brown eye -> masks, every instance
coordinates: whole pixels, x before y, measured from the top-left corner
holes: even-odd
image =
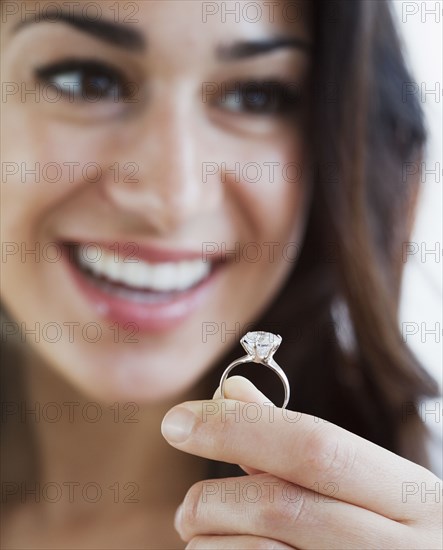
[[[224,109],[235,112],[257,115],[286,114],[297,110],[300,103],[300,94],[298,90],[281,82],[239,82],[234,85],[227,86],[219,101],[219,105]]]
[[[61,94],[74,101],[74,99],[95,102],[102,100],[105,101],[118,101],[130,98],[132,86],[120,71],[102,62],[81,60],[68,60],[35,70],[38,79],[57,88]]]

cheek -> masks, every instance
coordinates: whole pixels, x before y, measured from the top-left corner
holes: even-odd
[[[311,182],[308,157],[305,150],[302,134],[288,133],[282,137],[247,149],[239,149],[226,156],[226,172],[219,175],[226,186],[225,198],[230,201],[231,220],[240,243],[236,243],[236,262],[232,268],[225,314],[225,318],[241,319],[246,311],[250,320],[259,317],[281,288],[297,262],[304,234],[311,193]],[[229,251],[235,248],[230,241]]]
[[[2,238],[2,274],[3,278],[2,301],[15,315],[28,314],[38,320],[44,308],[41,301],[43,295],[56,295],[60,286],[61,268],[59,261],[53,261],[61,250],[54,242],[53,226],[64,228],[64,215],[75,197],[90,188],[97,172],[92,165],[98,165],[104,172],[108,156],[114,155],[112,150],[103,138],[103,128],[72,127],[44,118],[35,106],[24,105],[9,109],[5,115],[3,129],[3,144],[1,228]],[[55,302],[55,309],[61,304],[62,293]],[[32,289],[39,287],[41,292],[36,294]]]
[[[26,108],[21,105],[16,108],[12,107],[5,112],[2,137],[8,136],[7,140],[3,138],[2,157],[2,232],[7,239],[23,240],[44,238],[44,228],[50,218],[51,213],[80,192],[82,188],[90,185],[97,181],[100,174],[105,174],[111,165],[114,149],[104,136],[113,134],[102,127],[68,126],[43,116],[36,106]]]
[[[251,156],[246,152],[238,163],[239,167],[236,174],[226,174],[242,225],[248,224],[249,237],[258,243],[273,240],[281,249],[290,239],[301,240],[309,203],[310,189],[310,180],[307,167],[308,162],[302,136],[294,131],[294,135],[287,134],[270,144],[265,144],[262,149],[255,147]]]

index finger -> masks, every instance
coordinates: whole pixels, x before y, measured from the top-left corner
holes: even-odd
[[[173,446],[184,451],[214,460],[246,465],[255,469],[271,473],[280,478],[327,495],[331,485],[339,488],[334,498],[354,504],[399,521],[403,521],[413,517],[417,519],[417,499],[405,498],[405,483],[435,485],[437,477],[420,466],[333,424],[312,416],[282,409],[263,403],[249,403],[230,399],[186,402],[169,410],[161,426],[163,434]],[[427,503],[421,503],[420,512],[426,515]]]

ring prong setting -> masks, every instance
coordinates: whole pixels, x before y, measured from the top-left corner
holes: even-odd
[[[261,331],[256,331],[252,332],[249,332],[241,338],[240,342],[247,354],[251,357],[251,361],[258,363],[270,361],[280,345],[282,341],[282,337],[269,332]]]

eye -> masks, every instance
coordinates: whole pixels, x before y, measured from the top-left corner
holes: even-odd
[[[55,87],[60,91],[61,95],[65,96],[71,100],[81,100],[94,102],[101,101],[118,101],[130,98],[134,92],[134,83],[130,83],[121,71],[101,61],[71,59],[36,69],[35,73],[38,80]]]
[[[282,115],[297,111],[300,104],[300,91],[295,84],[285,83],[281,81],[247,81],[223,85],[221,96],[218,101],[219,106],[224,109],[233,112],[257,115]]]

